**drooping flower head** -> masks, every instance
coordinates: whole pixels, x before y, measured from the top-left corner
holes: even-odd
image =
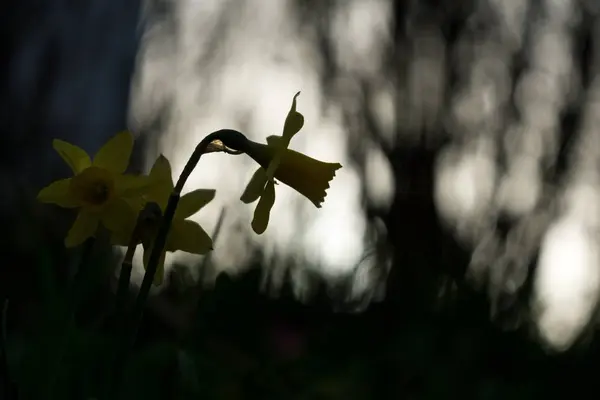
[[[341,164],[323,162],[312,158],[288,148],[292,138],[304,125],[304,116],[295,110],[298,93],[294,96],[291,108],[285,120],[282,136],[268,136],[266,145],[254,142],[248,139],[242,133],[232,130],[224,130],[216,132],[209,151],[225,151],[233,154],[244,153],[248,155],[261,166],[254,174],[240,199],[245,203],[251,203],[259,199],[252,223],[253,230],[260,235],[265,231],[268,224],[270,212],[275,201],[275,189],[276,179],[291,187],[310,200],[319,209],[326,196],[326,191],[329,187],[329,183],[334,177]]]
[[[96,154],[92,161],[89,155],[79,147],[58,139],[53,140],[53,147],[68,165],[74,173],[73,177],[56,181],[40,191],[37,197],[39,201],[58,205],[65,208],[79,208],[79,213],[65,240],[66,247],[75,247],[94,235],[100,223],[110,231],[121,230],[124,225],[131,224],[136,218],[127,202],[140,197],[149,186],[150,182],[147,177],[123,174],[128,166],[133,146],[134,139],[130,132],[121,132],[109,140]]]
[[[198,189],[183,195],[179,201],[170,229],[165,247],[161,255],[153,282],[155,286],[162,283],[164,278],[164,264],[167,251],[172,252],[179,250],[190,253],[199,254],[205,254],[212,250],[212,239],[199,224],[186,218],[190,217],[195,214],[215,197],[215,189]],[[157,204],[163,215],[174,187],[170,163],[167,158],[162,155],[156,159],[149,175],[151,183],[150,189],[146,192],[142,203],[129,203],[136,214],[143,208],[145,202],[152,202]],[[143,259],[144,267],[147,268],[160,221],[158,220],[150,224],[140,239],[144,249]],[[128,245],[135,223],[134,223],[113,235],[113,243],[124,246]]]

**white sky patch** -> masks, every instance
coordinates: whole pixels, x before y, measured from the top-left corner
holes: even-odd
[[[536,160],[526,155],[521,155],[521,158],[516,158],[510,166],[508,173],[504,175],[499,186],[497,197],[497,204],[510,215],[515,216],[522,216],[527,214],[533,210],[540,198],[542,193],[542,189],[541,174],[539,170],[539,165]]]
[[[437,211],[447,224],[455,228],[457,233],[462,239],[469,240],[472,232],[466,228],[477,226],[480,221],[487,216],[493,197],[496,178],[496,167],[491,155],[490,143],[478,146],[473,150],[448,148],[440,155],[436,169],[434,196]]]
[[[541,335],[550,345],[559,350],[563,350],[569,347],[576,339],[590,319],[598,299],[599,281],[598,249],[597,240],[583,222],[574,216],[567,216],[556,222],[548,231],[542,243],[535,283],[535,296],[539,311],[537,322]]]
[[[380,149],[373,147],[367,154],[367,158],[365,162],[365,183],[367,195],[374,206],[384,209],[388,209],[391,205],[393,201],[395,192],[395,180],[390,161]]]
[[[381,70],[380,61],[387,42],[391,39],[390,30],[393,12],[391,8],[392,2],[384,0],[346,0],[339,3],[331,27],[331,35],[337,39],[336,55],[340,64],[345,68],[363,73],[376,74]]]
[[[309,251],[307,255],[309,260],[315,263],[322,263],[328,267],[326,273],[334,275],[345,272],[354,267],[364,252],[364,233],[367,226],[358,201],[358,196],[349,196],[350,193],[357,193],[360,183],[357,176],[348,170],[345,174],[341,169],[337,177],[344,190],[333,191],[328,195],[328,199],[323,205],[318,218],[314,218],[305,234],[304,242],[306,247]]]

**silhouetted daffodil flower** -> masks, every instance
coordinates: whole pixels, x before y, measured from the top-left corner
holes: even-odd
[[[259,199],[252,223],[253,230],[258,234],[262,234],[267,227],[271,209],[275,201],[275,180],[279,180],[297,191],[311,201],[319,209],[325,198],[327,189],[337,170],[342,166],[338,163],[328,163],[317,160],[295,151],[288,149],[291,139],[303,126],[304,118],[296,109],[296,103],[297,93],[294,97],[291,108],[286,118],[282,136],[268,136],[266,145],[251,141],[239,132],[231,130],[223,130],[218,132],[208,151],[226,151],[233,154],[245,153],[255,160],[261,166],[254,174],[240,199],[245,203],[251,203]]]
[[[215,197],[215,190],[210,189],[198,189],[183,195],[179,201],[175,215],[172,221],[165,248],[161,256],[153,282],[155,286],[161,284],[164,278],[164,264],[167,251],[172,252],[179,250],[190,253],[199,254],[205,254],[212,250],[212,239],[197,222],[185,219],[195,214]],[[167,158],[161,155],[155,162],[149,175],[152,184],[144,197],[144,201],[156,203],[164,214],[170,196],[174,188],[170,163]],[[145,268],[147,268],[154,240],[161,222],[157,220],[154,224],[150,224],[140,239],[144,248],[143,262]],[[124,246],[128,245],[131,233],[135,227],[133,223],[127,230],[116,233],[113,237],[113,243]],[[130,203],[137,214],[145,204]]]
[[[79,208],[79,213],[65,240],[66,247],[75,247],[94,235],[100,222],[110,231],[121,230],[125,226],[134,222],[136,217],[126,202],[140,197],[150,184],[149,177],[129,175],[123,175],[129,163],[134,140],[130,132],[121,132],[109,140],[97,153],[92,161],[90,157],[83,149],[56,138],[53,142],[54,148],[73,171],[74,177],[56,181],[40,191],[37,197],[39,201],[58,205],[65,208]]]

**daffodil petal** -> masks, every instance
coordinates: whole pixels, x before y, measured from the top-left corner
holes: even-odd
[[[47,186],[40,191],[37,197],[38,201],[45,203],[55,204],[61,207],[68,208],[74,208],[80,205],[78,201],[71,196],[69,188],[71,182],[71,178],[56,181]]]
[[[73,225],[69,231],[65,240],[65,247],[70,248],[75,247],[83,243],[87,239],[94,235],[98,226],[99,220],[98,215],[96,214],[81,210],[78,215]]]
[[[134,139],[132,134],[127,131],[123,131],[111,138],[97,153],[94,158],[93,163],[94,166],[108,170],[116,174],[122,174],[127,169],[132,151]]]
[[[115,190],[117,195],[123,197],[133,197],[145,194],[148,190],[149,191],[153,183],[150,177],[142,175],[131,175],[127,174],[125,175],[116,175],[114,179],[115,183]]]
[[[255,210],[254,217],[251,224],[254,231],[258,234],[262,234],[266,229],[269,221],[270,213],[275,201],[275,191],[274,182],[270,181],[267,185],[263,194],[260,199],[258,204]]]
[[[180,219],[184,219],[193,215],[215,198],[216,191],[213,189],[198,189],[182,196],[178,204],[176,211],[175,218]]]
[[[304,122],[304,118],[302,114],[296,111],[296,100],[300,93],[301,92],[297,92],[294,97],[291,108],[286,118],[284,125],[283,134],[282,136],[285,141],[287,148],[287,145],[291,139],[303,126]]]
[[[113,201],[102,211],[101,218],[102,223],[110,232],[120,232],[129,233],[134,231],[137,218],[136,212],[127,201],[118,198]]]
[[[240,199],[240,200],[246,204],[252,203],[258,199],[264,191],[265,186],[268,180],[267,178],[266,171],[260,166],[255,172],[252,177],[244,191]]]
[[[134,196],[130,197],[121,197],[120,199],[126,202],[136,215],[138,215],[140,211],[142,211],[146,203],[146,201],[143,196],[138,196],[132,197]]]
[[[158,286],[162,284],[164,280],[164,267],[166,255],[166,251],[163,251],[159,260],[155,274],[153,278],[153,285]],[[149,247],[144,247],[143,261],[144,269],[146,270],[149,264],[150,256],[152,251],[152,247],[148,246]]]
[[[91,166],[91,161],[89,156],[84,150],[79,147],[66,142],[59,139],[53,139],[53,147],[55,150],[63,159],[75,174],[79,174],[81,172],[85,169]]]
[[[283,153],[288,147],[293,136],[303,127],[304,121],[303,115],[296,111],[296,98],[300,95],[300,91],[294,96],[291,108],[286,118],[282,135],[275,147],[273,157],[266,170],[266,175],[269,180],[272,180],[277,169],[282,161]]]
[[[152,167],[149,175],[152,180],[164,182],[170,182],[171,186],[173,186],[171,166],[169,160],[165,156],[161,154],[156,160]]]
[[[199,224],[193,221],[187,220],[174,220],[169,237],[167,247],[167,251],[174,251],[179,250],[196,254],[205,254],[212,250],[213,243],[211,238]]]
[[[151,185],[147,190],[147,195],[148,199],[157,203],[163,210],[165,209],[169,198],[174,188],[170,163],[167,158],[162,155],[160,155],[155,162],[150,172],[149,177],[151,181]]]

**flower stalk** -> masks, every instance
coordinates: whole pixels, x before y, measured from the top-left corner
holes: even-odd
[[[159,225],[158,231],[152,248],[148,264],[133,309],[131,322],[123,339],[117,356],[117,360],[114,371],[116,381],[113,382],[113,390],[109,398],[115,398],[120,388],[124,367],[128,357],[130,350],[134,345],[139,327],[142,321],[146,304],[149,294],[159,262],[161,256],[166,243],[169,232],[181,195],[184,186],[187,180],[197,165],[201,157],[207,150],[212,142],[219,139],[222,134],[231,130],[219,130],[208,135],[198,144],[190,157],[177,181],[173,191],[170,196],[163,216]]]
[[[215,140],[218,140],[221,132],[228,130],[219,130],[208,135],[197,145],[179,177],[169,200],[158,230],[158,232],[151,253],[148,266],[145,273],[134,307],[132,320],[133,328],[131,335],[130,343],[134,341],[137,334],[137,329],[143,316],[145,306],[162,251],[164,248],[174,215],[178,205],[182,190],[187,180],[197,165],[201,157],[206,151],[210,143]]]

